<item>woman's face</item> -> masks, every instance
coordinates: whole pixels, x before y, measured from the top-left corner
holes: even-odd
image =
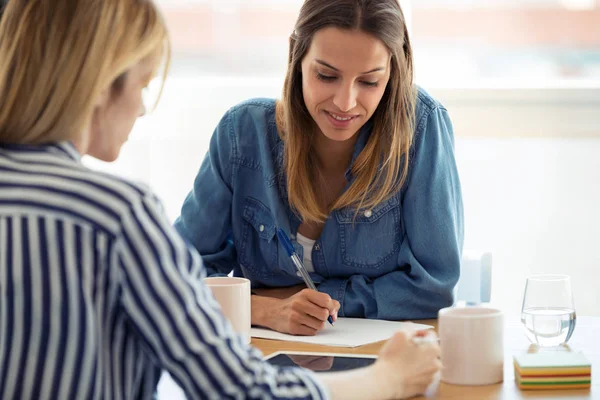
[[[331,27],[318,31],[314,36],[310,48],[301,63],[302,73],[303,96],[307,109],[324,136],[333,141],[345,141],[353,137],[356,133],[373,114],[377,108],[390,78],[390,54],[383,42],[373,36],[360,31],[342,29]]]
[[[118,157],[121,147],[127,140],[137,118],[145,114],[145,109],[142,99],[142,91],[148,84],[152,76],[157,60],[156,58],[146,58],[136,64],[127,71],[120,89],[107,88],[101,96],[94,111],[88,137],[85,153],[104,161],[113,161]]]

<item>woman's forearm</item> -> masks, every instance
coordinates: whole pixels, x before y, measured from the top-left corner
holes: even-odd
[[[271,328],[272,311],[275,305],[279,300],[275,298],[258,295],[251,295],[251,324],[254,326],[260,326],[264,327]]]

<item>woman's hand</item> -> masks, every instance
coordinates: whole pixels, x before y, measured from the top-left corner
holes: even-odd
[[[290,297],[282,299],[257,295],[252,296],[252,324],[264,326],[276,331],[296,335],[312,336],[324,328],[330,314],[335,322],[340,304],[325,293],[320,292],[309,289],[303,289]]]
[[[423,331],[415,334],[408,334],[404,332],[398,332],[384,345],[374,366],[376,370],[376,376],[381,376],[381,385],[387,385],[389,389],[389,398],[408,398],[425,393],[428,387],[435,381],[442,366],[440,359],[440,350],[435,333],[427,331]]]
[[[341,372],[319,374],[320,378],[329,389],[332,399],[337,400],[359,400],[366,399],[381,400],[404,399],[424,394],[430,395],[428,388],[435,388],[441,367],[441,363],[439,359],[440,351],[434,332],[424,331],[415,334],[411,333],[399,332],[389,339],[383,347],[375,364],[362,368]]]

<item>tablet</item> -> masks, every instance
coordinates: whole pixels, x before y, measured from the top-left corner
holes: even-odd
[[[377,359],[377,355],[355,354],[325,353],[319,352],[303,352],[279,351],[264,357],[268,362],[276,366],[287,367],[291,366],[295,367],[299,366],[313,371],[320,372],[329,371],[329,372],[350,370],[367,366],[374,363]]]

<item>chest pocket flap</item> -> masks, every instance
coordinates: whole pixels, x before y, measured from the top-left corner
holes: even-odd
[[[259,201],[251,197],[247,197],[244,202],[243,213],[243,218],[255,229],[257,234],[260,238],[269,242],[273,239],[276,234],[276,227],[270,210],[263,204]]]
[[[391,210],[397,207],[399,203],[397,196],[392,196],[392,197],[370,209],[362,210],[357,214],[355,209],[347,207],[336,212],[336,218],[339,224],[356,224],[373,223],[385,215]]]

